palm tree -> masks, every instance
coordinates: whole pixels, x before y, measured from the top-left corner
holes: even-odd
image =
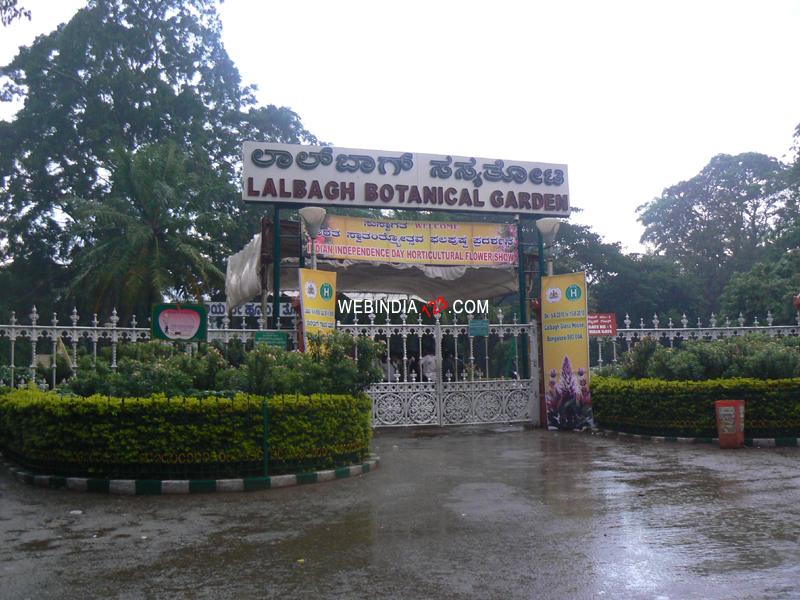
[[[132,314],[148,314],[153,304],[168,298],[175,300],[201,300],[202,295],[223,284],[225,275],[211,261],[214,242],[194,227],[204,199],[203,180],[209,176],[200,169],[192,169],[192,161],[173,142],[142,147],[134,153],[124,150],[116,150],[109,196],[100,200],[76,200],[70,213],[74,220],[74,232],[78,240],[74,252],[72,293],[87,300],[84,305],[92,306],[95,312],[108,312],[115,306],[124,320]]]

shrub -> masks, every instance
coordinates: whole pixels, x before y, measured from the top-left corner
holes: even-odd
[[[677,348],[664,348],[658,341],[646,338],[638,342],[631,351],[625,354],[619,366],[602,369],[601,373],[635,379],[642,378],[657,378],[669,380],[704,380],[737,377],[750,377],[760,379],[780,379],[800,376],[800,340],[796,338],[773,338],[763,335],[748,335],[711,341],[691,340],[680,342]]]
[[[96,367],[92,368],[90,360],[88,356],[80,361],[78,375],[69,382],[68,386],[74,393],[84,396],[99,394],[118,397],[139,396],[149,396],[153,394],[164,394],[168,396],[176,396],[194,391],[192,376],[183,370],[187,366],[178,364],[179,359],[173,358],[159,359],[153,358],[141,360],[133,358],[121,358],[118,362],[117,372],[113,372],[108,364],[98,360]]]
[[[658,341],[649,338],[645,338],[640,341],[627,353],[623,356],[622,367],[622,372],[626,378],[646,378],[651,367],[650,363],[653,356],[660,347]]]
[[[101,395],[88,397],[66,396],[34,389],[22,389],[0,394],[0,447],[5,454],[31,469],[73,476],[147,478],[183,478],[240,476],[261,474],[263,466],[263,422],[262,397],[239,393],[232,397],[210,396],[205,398],[157,395],[146,398],[117,398]],[[350,396],[334,395],[298,396],[268,398],[270,474],[340,466],[362,460],[368,453],[371,436],[371,401],[364,395]]]
[[[201,391],[237,391],[271,396],[277,394],[357,394],[373,383],[380,381],[382,375],[377,358],[381,344],[365,338],[354,339],[349,335],[339,332],[326,336],[311,336],[308,353],[288,352],[280,348],[258,344],[245,357],[242,365],[230,364],[220,351],[212,345],[202,345],[200,352],[193,355],[176,351],[166,344],[156,342],[129,345],[120,353],[116,372],[112,371],[108,362],[98,359],[96,368],[92,367],[90,357],[80,358],[78,373],[68,384],[69,390],[83,396],[98,394],[120,397],[143,397],[161,393],[168,396],[195,395]]]
[[[745,432],[747,437],[800,437],[800,378],[775,380],[770,381],[744,378],[697,381],[669,381],[653,379],[623,379],[597,376],[592,379],[592,393],[594,416],[597,424],[611,429],[653,435],[716,437],[715,401],[725,399],[740,399],[746,401]]]

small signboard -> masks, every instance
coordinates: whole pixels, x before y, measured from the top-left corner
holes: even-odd
[[[489,336],[489,323],[488,319],[473,319],[469,321],[469,336],[473,337],[480,336]]]
[[[207,310],[204,305],[196,304],[156,304],[153,309],[151,323],[151,339],[194,342],[207,340]]]
[[[288,337],[287,332],[275,331],[257,331],[254,338],[255,343],[266,344],[266,345],[278,347],[286,349]]]
[[[301,308],[304,336],[303,347],[308,349],[307,340],[308,334],[326,334],[333,333],[336,325],[335,315],[336,307],[336,272],[314,270],[308,269],[298,269],[301,294]]]
[[[232,310],[230,316],[235,317],[261,317],[261,306],[260,302],[249,302]],[[208,310],[209,317],[222,317],[226,315],[227,311],[227,303],[222,301],[216,301],[214,302],[206,302],[205,306]],[[280,305],[280,317],[294,317],[296,314],[290,302],[282,302]],[[267,305],[267,316],[272,317],[273,306],[271,300]]]
[[[613,313],[597,313],[588,315],[588,331],[590,336],[605,337],[609,336],[614,337],[617,335],[617,330],[616,315]]]

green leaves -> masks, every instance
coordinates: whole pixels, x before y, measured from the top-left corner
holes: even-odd
[[[716,437],[714,401],[726,399],[740,399],[746,401],[745,432],[746,437],[797,437],[800,430],[800,378],[773,380],[769,381],[743,378],[721,379],[702,381],[666,381],[653,379],[624,380],[616,378],[596,376],[592,380],[592,396],[595,421],[602,427],[641,434],[698,437]]]
[[[712,309],[731,274],[736,271],[745,270],[765,254],[764,250],[775,225],[775,217],[786,203],[786,167],[776,159],[757,153],[744,153],[736,156],[721,154],[713,158],[701,172],[691,179],[665,189],[662,196],[640,207],[640,221],[646,228],[641,241],[653,244],[657,252],[678,260],[685,270],[703,278],[706,301]]]
[[[93,310],[106,306],[116,306],[124,319],[133,314],[147,314],[152,304],[162,301],[167,292],[174,296],[197,299],[204,293],[209,293],[223,284],[225,275],[213,264],[212,255],[215,245],[196,231],[192,217],[199,210],[194,201],[204,187],[200,176],[191,172],[190,159],[173,143],[145,146],[134,154],[120,149],[115,152],[111,194],[102,201],[90,200],[74,200],[72,215],[74,222],[71,230],[79,243],[75,256],[72,292],[90,295],[95,303]]]
[[[95,369],[87,357],[81,361],[77,374],[68,382],[69,390],[84,397],[96,393],[113,396],[146,396],[161,393],[171,396],[190,394],[221,392],[229,393],[244,392],[269,396],[279,394],[358,394],[371,384],[381,380],[383,374],[378,359],[382,344],[365,338],[354,339],[349,335],[338,332],[328,336],[312,336],[308,353],[290,352],[274,347],[260,344],[245,354],[243,366],[234,367],[214,345],[203,345],[198,353],[190,355],[159,342],[119,345],[117,372],[112,372],[106,357],[100,356]]]
[[[669,380],[704,380],[721,378],[742,377],[762,379],[780,379],[800,376],[800,346],[796,338],[773,338],[763,335],[748,335],[744,337],[733,337],[715,341],[693,340],[683,341],[677,348],[665,348],[655,340],[646,338],[637,343],[633,349],[624,355],[620,365],[608,370],[630,379],[653,378]]]
[[[166,478],[170,477],[241,476],[260,473],[263,456],[263,397],[239,393],[231,398],[153,395],[148,397],[111,397],[104,395],[62,397],[56,393],[25,389],[9,391],[0,396],[0,449],[34,467],[76,476]],[[371,402],[365,395],[288,395],[269,398],[269,441],[271,473],[291,472],[348,465],[367,457],[371,436]]]
[[[81,314],[109,313],[115,303],[130,301],[138,314],[147,298],[173,291],[195,295],[220,288],[224,257],[241,248],[259,225],[254,210],[246,211],[237,191],[241,141],[247,139],[304,142],[316,141],[290,109],[272,106],[257,108],[252,88],[242,84],[239,72],[226,53],[220,37],[221,27],[213,0],[91,0],[69,22],[25,48],[0,71],[0,96],[4,101],[25,100],[12,122],[0,122],[0,264],[0,275],[11,269],[21,273],[35,271],[3,309],[26,310],[56,296],[70,311],[74,302]],[[110,258],[107,270],[98,268],[105,255]],[[82,282],[65,289],[70,278]],[[162,150],[170,146],[177,158]],[[153,157],[165,158],[163,165]]]

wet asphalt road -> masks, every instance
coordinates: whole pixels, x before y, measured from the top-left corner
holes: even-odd
[[[542,431],[452,429],[378,433],[373,446],[383,461],[380,469],[359,478],[259,492],[181,496],[118,497],[36,488],[16,482],[4,470],[0,475],[0,598],[498,598],[800,598],[800,448],[723,451],[711,446],[665,444]]]

